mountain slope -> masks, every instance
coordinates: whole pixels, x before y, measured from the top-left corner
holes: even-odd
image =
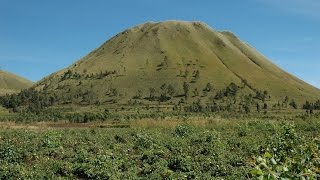
[[[31,87],[33,83],[30,81],[16,75],[5,71],[0,71],[0,95],[15,93],[21,91],[19,90],[25,89]]]
[[[197,91],[201,92],[208,83],[212,84],[215,90],[208,95],[203,95],[201,99],[208,99],[216,94],[217,90],[224,88],[232,82],[240,86],[245,86],[243,92],[253,94],[258,91],[267,91],[275,102],[280,100],[287,96],[301,102],[308,100],[314,100],[320,97],[320,91],[312,86],[282,70],[267,59],[254,49],[229,32],[219,32],[212,29],[203,23],[197,22],[168,21],[156,23],[146,23],[132,28],[120,33],[106,42],[101,46],[74,64],[45,78],[36,84],[35,88],[57,95],[61,102],[84,103],[108,103],[113,102],[126,103],[136,95],[145,99],[152,93],[150,88],[155,88],[155,94],[161,94],[161,84],[171,84],[175,89],[175,97],[170,101],[174,102],[179,101],[184,92],[183,87],[184,82],[188,82],[190,91]],[[195,94],[195,98],[201,97]]]

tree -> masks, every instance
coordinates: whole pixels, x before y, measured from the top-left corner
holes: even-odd
[[[185,107],[185,110],[188,112],[203,112],[204,108],[204,107],[201,103],[200,99],[199,99],[195,102],[194,102],[189,106]]]
[[[268,96],[268,91],[264,91],[263,95],[264,93],[264,100],[262,101],[266,101],[265,100]],[[269,95],[269,97],[270,97],[270,96]],[[270,100],[270,99],[269,98],[269,100]]]
[[[188,97],[189,89],[189,84],[186,82],[184,82],[183,87],[185,97]]]
[[[317,100],[314,104],[314,109],[316,110],[320,110],[320,100]]]
[[[175,93],[175,91],[174,87],[170,84],[169,86],[168,84],[167,91],[168,95],[172,98]]]
[[[203,91],[203,95],[205,98],[208,94],[208,92],[207,91]]]
[[[268,110],[268,106],[267,103],[264,103],[263,108],[264,112],[263,110],[264,114],[267,114]]]
[[[165,91],[167,87],[167,84],[165,83],[161,85],[160,89],[163,91]]]
[[[286,96],[284,101],[285,103],[289,102],[289,98],[290,97]]]
[[[244,105],[244,109],[246,113],[246,114],[250,113],[250,107],[248,105]]]
[[[161,90],[162,91],[161,96],[167,96],[167,85],[165,82],[163,85],[162,84],[160,88]]]
[[[210,92],[213,88],[213,86],[209,83],[207,83],[207,84],[203,91]]]
[[[67,79],[68,79],[72,78],[73,74],[71,70],[69,70],[65,72],[61,79],[63,81]]]
[[[261,92],[263,91],[256,91],[256,97],[255,98],[260,100],[264,102],[265,102],[268,96],[268,92],[266,91]]]
[[[195,97],[199,95],[198,89],[196,87],[193,92],[193,93]]]
[[[290,97],[286,96],[282,104],[283,107],[287,107],[289,102],[289,98]]]
[[[198,69],[196,72],[195,70],[194,76],[195,80],[198,80],[200,77],[200,71]]]
[[[185,70],[184,78],[185,76],[186,80],[189,75],[191,73],[187,70]]]
[[[136,98],[141,99],[142,97],[142,90],[138,90],[136,96]]]
[[[165,68],[168,68],[168,57],[166,55],[164,58],[164,62]]]
[[[149,88],[150,95],[150,99],[154,99],[155,98],[155,94],[156,92],[155,88],[151,88],[153,87]]]
[[[239,87],[234,83],[230,83],[230,85],[226,87],[225,92],[224,90],[224,95],[227,96],[235,96],[237,93],[239,89]]]
[[[303,105],[303,109],[304,109],[308,110],[312,108],[312,105],[309,101],[305,101],[307,102]]]
[[[118,96],[118,90],[116,88],[112,88],[111,91],[112,95],[114,96]]]
[[[298,107],[296,102],[294,102],[296,101],[292,99],[290,103],[288,104],[295,109],[299,108]]]
[[[261,108],[260,110],[260,104],[258,102],[256,105],[257,112],[260,112]]]
[[[215,98],[216,100],[220,100],[220,99],[224,98],[224,92],[221,90],[220,90],[216,93]]]
[[[266,110],[268,109],[268,107],[267,103],[264,103],[263,109]]]

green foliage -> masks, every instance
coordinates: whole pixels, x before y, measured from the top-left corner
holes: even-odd
[[[262,91],[264,92],[260,91],[256,91],[256,96],[254,97],[264,102],[268,99],[270,99],[269,96],[268,91]]]
[[[22,158],[22,154],[20,154],[20,153],[15,145],[11,144],[9,143],[11,142],[6,142],[2,144],[1,143],[0,152],[0,157],[1,161],[0,162],[2,161],[10,163],[14,163],[19,162]]]
[[[37,91],[34,89],[30,88],[22,91],[18,94],[7,95],[5,96],[0,96],[0,102],[3,106],[7,108],[12,109],[17,112],[20,111],[24,111],[38,113],[43,110],[47,107],[51,106],[55,103],[56,99],[54,95],[49,95],[45,93],[41,93]]]
[[[224,91],[224,95],[228,97],[229,96],[235,96],[237,93],[239,89],[239,85],[238,87],[235,83],[231,83],[229,86],[228,85]]]
[[[213,90],[214,87],[213,86],[211,83],[207,83],[206,87],[202,90],[208,92],[209,92]]]
[[[193,73],[194,80],[196,81],[200,79],[200,72],[201,71],[197,70]]]
[[[175,135],[178,137],[184,137],[188,136],[191,131],[189,127],[185,126],[182,126],[180,125],[176,127],[175,131]]]
[[[204,112],[205,110],[209,111],[212,109],[207,108],[206,110],[205,108],[201,103],[199,98],[198,101],[194,102],[190,105],[185,107],[185,111],[188,112],[194,112],[198,113],[200,112]]]
[[[154,88],[149,88],[150,96],[149,95],[150,100],[154,100],[156,96],[155,92],[156,94],[156,89]]]
[[[168,127],[132,128],[86,128],[23,130],[25,129],[0,129],[0,179],[7,179],[243,179],[265,177],[289,178],[293,179],[298,178],[315,179],[319,177],[319,140],[313,136],[319,137],[320,124],[318,120],[307,121],[298,121],[296,127],[280,123],[276,121],[258,120],[246,120],[238,119],[236,124],[230,120],[212,119],[203,125],[197,125],[187,124],[191,122],[197,124],[198,120],[180,122],[184,125],[171,126],[172,121],[167,121]],[[252,158],[259,154],[261,158]]]
[[[180,172],[178,171],[185,172],[190,172],[192,168],[191,163],[192,165],[192,158],[189,156],[185,157],[180,155],[178,155],[169,159],[168,166],[169,169],[175,172]]]
[[[320,110],[320,100],[318,100],[314,103],[312,103],[308,101],[307,100],[303,106],[303,109],[310,110]]]
[[[161,89],[161,94],[158,98],[159,102],[163,102],[167,101],[171,99],[175,93],[175,89],[174,88],[171,84],[167,85],[168,84],[163,84],[162,86],[161,84],[160,91]]]
[[[170,97],[172,98],[173,96],[176,92],[175,88],[170,84],[169,84],[167,88],[167,92]]]
[[[255,168],[250,171],[252,175],[261,179],[317,179],[320,177],[319,166],[320,165],[318,157],[319,157],[320,153],[319,141],[316,139],[309,141],[304,141],[305,137],[298,135],[295,131],[295,126],[288,124],[286,124],[281,127],[278,134],[274,135],[272,143],[271,142],[265,150],[264,155],[257,158]]]
[[[137,148],[142,148],[146,149],[151,148],[152,144],[153,146],[153,141],[151,137],[149,135],[145,134],[140,134],[136,135],[136,142],[135,144]]]
[[[298,106],[296,102],[294,101],[296,100],[292,100],[289,104],[292,108],[297,109],[298,109]]]
[[[239,90],[240,90],[239,86],[238,86],[234,83],[230,83],[225,89],[221,90],[218,91],[215,97],[215,99],[219,100],[225,97],[232,97],[236,96]]]

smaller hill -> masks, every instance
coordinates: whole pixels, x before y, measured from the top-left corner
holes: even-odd
[[[9,94],[15,93],[20,91],[21,90],[31,87],[33,84],[34,83],[26,79],[11,73],[1,70],[0,71],[0,95]]]

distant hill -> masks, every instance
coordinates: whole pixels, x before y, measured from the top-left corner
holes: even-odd
[[[16,93],[20,91],[21,90],[31,87],[33,83],[30,81],[16,75],[5,71],[0,70],[0,95]]]
[[[187,91],[190,95],[187,101],[195,101],[199,99],[204,102],[210,101],[229,85],[233,83],[240,88],[239,99],[241,94],[251,94],[255,97],[263,93],[269,101],[277,102],[288,97],[302,103],[306,100],[314,100],[320,98],[320,90],[308,84],[279,68],[249,45],[242,41],[230,32],[220,32],[214,30],[204,23],[198,22],[166,21],[164,22],[150,22],[133,27],[118,34],[90,53],[69,67],[52,74],[37,83],[34,87],[38,90],[54,95],[59,103],[92,104],[125,104],[135,100],[145,104],[153,104],[157,103],[154,97],[160,97],[163,93],[165,96],[164,101],[168,103],[176,103],[182,99]],[[206,89],[208,83],[210,88]]]

